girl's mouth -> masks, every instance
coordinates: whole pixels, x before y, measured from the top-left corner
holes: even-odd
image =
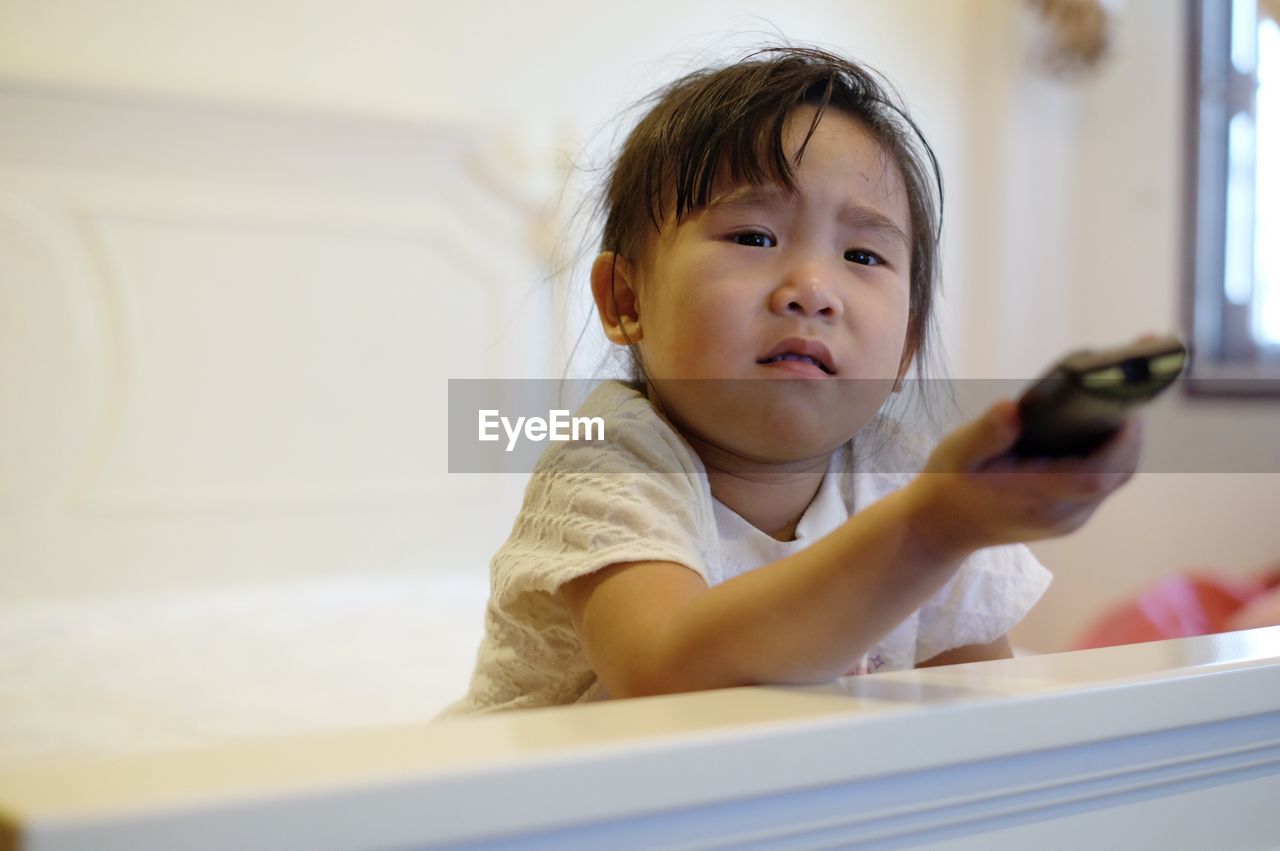
[[[815,367],[823,373],[829,375],[835,374],[823,362],[812,356],[788,352],[758,361],[761,365],[772,364],[787,361],[809,364]]]
[[[811,374],[833,376],[837,374],[836,364],[830,350],[821,340],[811,337],[790,337],[780,341],[758,359],[757,363],[761,365],[785,364],[796,364],[789,368],[793,371],[801,369]]]

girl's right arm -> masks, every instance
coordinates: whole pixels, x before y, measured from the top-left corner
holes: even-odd
[[[692,570],[671,562],[637,562],[612,565],[564,584],[560,591],[571,612],[574,626],[596,673],[611,696],[622,697],[758,684],[820,682],[842,675],[865,652],[941,588],[969,554],[982,547],[1060,535],[1078,528],[1108,495],[1129,479],[1136,466],[1141,439],[1136,418],[1110,443],[1083,460],[1015,462],[1001,458],[1018,438],[1016,405],[1004,401],[939,444],[922,473],[908,485],[857,513],[831,534],[802,551],[711,588]]]

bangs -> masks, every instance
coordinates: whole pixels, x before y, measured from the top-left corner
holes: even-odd
[[[710,203],[714,191],[726,178],[730,186],[776,184],[795,194],[797,190],[794,172],[830,101],[834,83],[832,79],[814,81],[810,75],[801,89],[777,86],[770,97],[757,97],[751,102],[734,102],[733,89],[744,90],[735,85],[709,86],[673,120],[663,138],[664,148],[646,170],[644,191],[650,220],[657,230],[670,212],[677,222]],[[784,145],[786,124],[793,111],[801,105],[815,106],[816,112],[794,157],[788,157]],[[758,81],[737,80],[728,82],[750,85]]]

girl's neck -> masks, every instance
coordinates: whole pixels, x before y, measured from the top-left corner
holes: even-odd
[[[818,491],[829,464],[831,453],[787,464],[770,464],[743,459],[696,440],[690,440],[706,469],[709,485],[713,496],[756,528],[781,541],[794,540],[796,526]]]

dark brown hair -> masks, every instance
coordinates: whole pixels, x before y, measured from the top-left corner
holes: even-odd
[[[798,162],[825,109],[835,108],[861,121],[901,171],[908,195],[911,223],[910,314],[907,343],[916,363],[923,362],[933,321],[933,302],[937,275],[943,192],[940,171],[934,153],[890,84],[873,70],[817,48],[773,47],[753,52],[738,62],[692,73],[655,92],[642,104],[653,104],[626,139],[607,180],[602,201],[605,220],[601,248],[639,262],[650,237],[673,212],[677,223],[709,203],[717,178],[727,174],[733,184],[775,182],[796,192],[793,169],[782,144],[786,120],[798,106],[815,106],[816,115],[795,158]],[[643,379],[643,368],[633,347],[633,380]]]

